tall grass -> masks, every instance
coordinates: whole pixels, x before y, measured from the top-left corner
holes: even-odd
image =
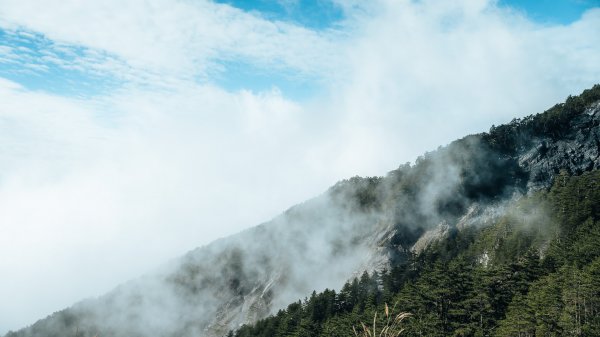
[[[390,313],[390,310],[386,302],[384,310],[385,318],[379,326],[383,325],[378,332],[377,329],[377,312],[374,314],[372,327],[369,327],[362,322],[361,323],[362,330],[352,326],[355,337],[396,337],[401,335],[404,330],[402,327],[402,321],[412,316],[412,314],[405,312],[401,312],[394,316],[393,310],[394,312],[395,306]]]

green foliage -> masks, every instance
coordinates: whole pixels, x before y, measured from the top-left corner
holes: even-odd
[[[393,266],[392,270],[370,275],[366,273],[343,286],[339,293],[332,290],[312,294],[308,300],[291,304],[287,309],[254,325],[243,326],[233,334],[238,337],[265,336],[353,336],[352,327],[361,327],[361,322],[372,322],[375,313],[385,310],[386,303],[395,303],[396,310],[412,313],[412,317],[403,323],[403,336],[600,336],[600,185],[600,171],[592,171],[579,176],[570,176],[563,172],[557,178],[551,190],[523,198],[491,226],[457,231],[446,240],[431,246],[421,254]],[[482,263],[481,257],[484,252],[490,255],[488,264]],[[378,332],[384,325],[384,321],[375,321]]]
[[[554,139],[561,137],[568,128],[571,121],[577,116],[583,113],[588,105],[600,100],[600,85],[596,84],[590,89],[585,90],[578,96],[569,96],[564,103],[556,105],[542,113],[526,117],[522,119],[515,119],[509,123],[497,127],[493,126],[488,133],[483,135],[484,140],[493,149],[505,153],[512,153],[532,139],[534,137],[541,137],[545,136]]]

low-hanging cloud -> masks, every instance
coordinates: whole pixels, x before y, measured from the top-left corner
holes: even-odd
[[[491,1],[380,1],[363,4],[350,1],[340,2],[348,17],[332,30],[314,31],[288,23],[273,22],[228,6],[205,2],[159,2],[95,3],[65,2],[46,4],[42,14],[35,2],[3,0],[0,12],[1,27],[24,29],[42,33],[50,39],[108,53],[117,63],[106,62],[105,75],[130,69],[134,74],[153,74],[98,97],[86,98],[61,97],[27,89],[4,79],[0,84],[0,268],[4,271],[0,286],[0,330],[14,329],[86,296],[96,295],[176,254],[269,219],[290,205],[315,195],[340,178],[356,175],[380,175],[406,161],[462,135],[487,129],[491,125],[539,111],[597,82],[600,74],[597,58],[600,53],[600,10],[590,10],[573,24],[556,26],[539,25]],[[294,72],[317,78],[321,93],[309,101],[293,101],[276,88],[262,92],[245,91],[229,92],[211,83],[210,74],[220,70],[220,60],[248,59],[251,64]],[[168,90],[152,82],[161,78],[170,80]],[[199,85],[190,75],[204,77]],[[41,278],[47,286],[38,287]]]

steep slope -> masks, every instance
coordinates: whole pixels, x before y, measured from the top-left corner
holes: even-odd
[[[391,325],[386,302],[413,314],[388,336],[403,330],[403,336],[600,336],[600,184],[598,128],[600,121],[600,104],[592,94],[591,104],[583,103],[579,109],[570,110],[570,104],[579,103],[572,98],[544,114],[512,122],[481,136],[499,158],[518,163],[517,174],[509,173],[518,188],[504,189],[513,192],[513,196],[477,198],[478,202],[465,201],[466,207],[456,206],[463,215],[459,218],[445,217],[437,226],[423,234],[412,248],[420,252],[409,257],[406,263],[393,263],[390,269],[361,277],[345,284],[338,292],[331,290],[313,294],[303,301],[293,303],[270,318],[243,327],[230,335],[238,337],[271,336],[324,336],[375,335]],[[570,117],[540,133],[535,127],[548,123],[547,116],[552,113],[555,119],[570,111]],[[475,191],[499,185],[481,183],[490,180],[485,178],[468,189]],[[497,171],[490,176],[501,177]],[[459,185],[466,186],[464,179]]]
[[[446,239],[435,242],[413,257],[407,263],[394,265],[390,271],[368,274],[345,284],[339,292],[331,290],[312,294],[309,299],[293,303],[275,315],[251,325],[244,326],[230,335],[238,337],[277,336],[316,336],[329,337],[354,335],[357,327],[360,336],[377,336],[386,331],[382,336],[395,336],[402,329],[402,336],[475,336],[522,337],[545,336],[600,336],[600,170],[594,170],[577,176],[569,176],[564,170],[556,179],[550,192],[544,189],[514,201],[504,209],[504,214],[485,227],[466,227],[455,232]],[[394,319],[400,311],[410,312],[400,322]],[[394,314],[388,315],[389,307]]]
[[[549,187],[561,170],[575,174],[600,168],[600,85],[543,113],[490,129],[490,133],[468,136],[436,151],[419,158],[414,165],[404,165],[382,178],[354,178],[338,183],[321,196],[294,207],[270,222],[195,250],[152,273],[123,285],[97,299],[85,301],[50,316],[20,331],[9,333],[7,337],[26,336],[221,336],[244,323],[253,322],[316,290],[341,287],[345,281],[365,270],[374,271],[401,265],[443,238],[453,237],[457,231],[494,224],[506,213],[506,209],[523,196]]]

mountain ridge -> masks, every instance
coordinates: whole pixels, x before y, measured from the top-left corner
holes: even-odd
[[[403,165],[383,177],[351,178],[337,183],[321,195],[291,208],[271,221],[208,245],[194,249],[161,270],[123,285],[98,299],[80,303],[16,332],[9,332],[5,337],[30,336],[93,336],[97,334],[108,336],[224,336],[228,331],[264,318],[316,289],[340,288],[345,281],[366,271],[380,271],[407,261],[436,242],[466,228],[484,226],[504,215],[503,207],[537,191],[547,189],[563,170],[575,175],[600,168],[600,85],[574,96],[542,113],[515,120],[507,124],[492,127],[489,132],[467,136],[418,158],[413,165]]]

